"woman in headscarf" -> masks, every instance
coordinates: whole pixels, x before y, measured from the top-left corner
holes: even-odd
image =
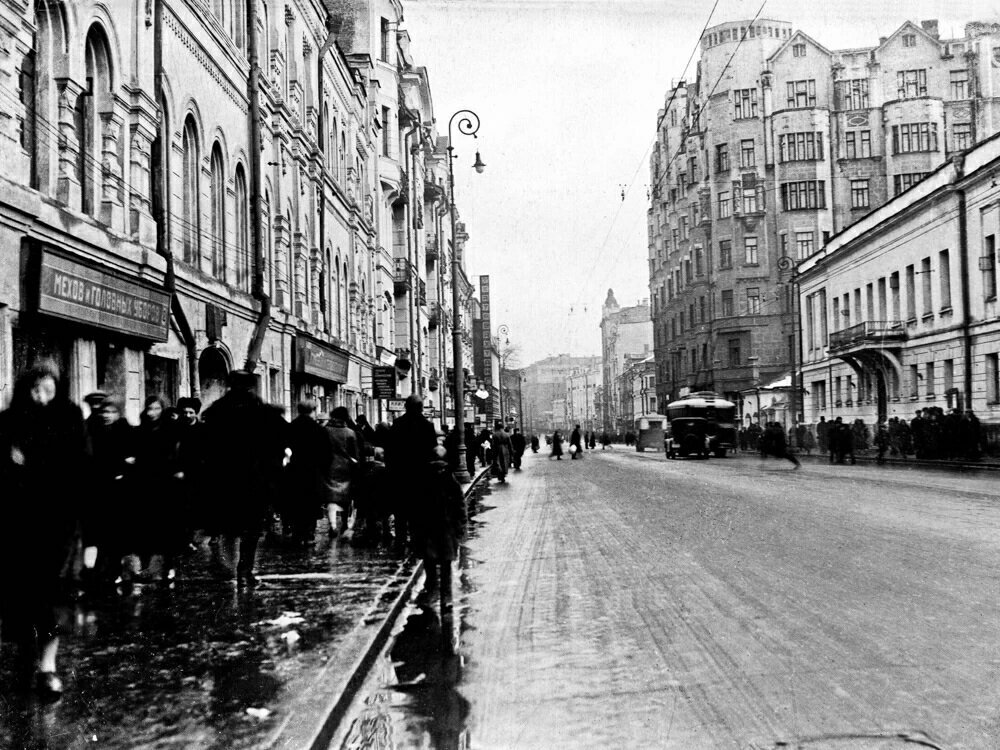
[[[355,431],[349,426],[350,416],[346,407],[341,406],[335,408],[330,415],[330,423],[326,426],[331,446],[331,458],[326,478],[326,501],[331,539],[346,531],[351,504],[351,480],[355,476],[359,458],[358,445]]]
[[[61,574],[72,551],[79,518],[78,485],[84,472],[86,444],[82,413],[61,388],[57,369],[50,366],[37,366],[17,379],[10,407],[0,414],[0,486],[3,492],[4,522],[0,526],[0,614],[6,635],[17,643],[26,674],[34,673],[35,687],[44,699],[57,700],[64,686],[55,671],[58,642],[56,608],[61,586]]]

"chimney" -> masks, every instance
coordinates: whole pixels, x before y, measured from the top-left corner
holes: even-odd
[[[938,19],[933,19],[931,20],[925,20],[921,21],[921,26],[923,30],[935,39],[940,39]]]
[[[880,36],[879,39],[879,46],[884,45],[888,38],[884,36]]]

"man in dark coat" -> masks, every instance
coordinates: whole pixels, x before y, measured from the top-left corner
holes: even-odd
[[[527,444],[524,436],[521,432],[519,428],[515,427],[510,438],[512,450],[512,463],[515,470],[520,470],[522,460]]]
[[[179,418],[177,425],[178,447],[177,451],[178,463],[178,476],[183,497],[183,505],[185,542],[190,548],[194,548],[196,530],[201,529],[210,532],[211,520],[203,514],[204,500],[204,464],[207,452],[207,447],[204,442],[204,426],[200,420],[201,402],[197,397],[181,397],[177,403]]]
[[[817,425],[816,428],[817,441],[820,453],[824,453],[828,450],[829,444],[829,423],[826,421],[825,416],[821,416]]]
[[[437,445],[437,433],[433,424],[423,414],[423,401],[419,395],[413,393],[405,399],[404,414],[396,418],[390,428],[385,453],[385,461],[396,500],[396,543],[403,544],[407,537],[409,504],[412,498],[419,497],[425,492],[429,475],[429,463],[436,458],[434,450]]]
[[[579,425],[577,424],[571,434],[570,441],[571,451],[571,458],[573,459],[582,458],[581,434]],[[572,450],[573,446],[575,446],[576,450]]]
[[[256,552],[269,504],[276,493],[287,446],[287,424],[278,412],[263,402],[255,393],[256,377],[247,371],[232,371],[227,378],[228,392],[205,411],[204,418],[207,444],[211,452],[206,463],[208,484],[218,505],[225,548],[230,563],[236,558],[237,546],[240,550],[236,567],[237,583],[251,587],[257,584],[253,574]]]
[[[326,430],[317,420],[317,403],[310,398],[298,403],[298,416],[288,426],[288,438],[291,454],[286,470],[286,489],[282,510],[283,528],[286,540],[295,545],[303,546],[313,541],[315,535],[316,523],[324,502],[324,479],[326,468],[330,462],[330,448]]]

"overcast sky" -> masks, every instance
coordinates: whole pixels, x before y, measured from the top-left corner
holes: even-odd
[[[715,1],[687,2],[640,0],[404,0],[405,28],[409,30],[415,63],[428,68],[439,133],[446,136],[450,114],[465,107],[478,113],[482,122],[478,140],[455,133],[457,202],[470,235],[466,268],[475,282],[479,274],[490,274],[494,328],[505,323],[525,365],[554,353],[600,354],[600,308],[610,286],[623,307],[648,296],[646,233],[648,158],[655,135],[655,119],[672,79],[694,78],[696,55],[685,75],[685,67]],[[907,20],[939,19],[942,36],[960,36],[966,20],[1000,21],[997,4],[988,1],[892,0],[767,0],[760,18],[785,19],[831,49],[872,45]],[[754,17],[761,5],[760,0],[719,0],[710,24]],[[477,146],[488,168],[479,176],[471,168]]]

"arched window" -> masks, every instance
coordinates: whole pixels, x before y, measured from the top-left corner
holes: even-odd
[[[323,330],[329,334],[330,328],[329,303],[329,284],[331,255],[328,249],[324,256],[318,284],[319,290],[319,304]]]
[[[341,336],[346,342],[349,332],[349,310],[348,287],[348,264],[346,260],[342,264],[342,272],[339,280],[340,286],[338,294],[340,306],[340,320]]]
[[[65,75],[68,59],[66,10],[63,2],[56,0],[35,0],[35,20],[36,28],[33,47],[22,60],[22,99],[25,109],[24,129],[22,133],[26,149],[32,160],[33,184],[42,192],[52,194],[56,192],[58,170],[57,140],[55,133],[59,127],[58,92],[54,82]],[[31,83],[34,87],[33,92],[23,88]]]
[[[238,49],[242,52],[246,53],[246,28],[244,16],[245,0],[235,0],[233,7],[232,20],[232,37]]]
[[[38,189],[38,177],[37,128],[38,111],[36,101],[35,50],[30,48],[22,58],[20,67],[19,98],[22,108],[20,135],[20,145],[29,158],[29,186]]]
[[[213,12],[216,17],[222,26],[225,28],[225,20],[226,16],[225,11],[225,7],[227,0],[213,0],[212,7],[213,5]]]
[[[234,217],[235,227],[236,283],[239,288],[245,291],[250,291],[250,236],[248,199],[246,181],[243,166],[238,164],[235,173],[235,204]]]
[[[329,113],[329,106],[324,103],[323,112],[323,126],[328,132],[323,140],[324,152],[324,164],[328,170],[330,167],[332,158],[331,147],[333,142],[330,136],[332,123],[331,124]]]
[[[294,80],[294,69],[293,64],[295,51],[294,44],[294,25],[290,20],[286,20],[284,75],[284,97],[290,96],[290,85],[292,80]]]
[[[346,137],[344,132],[341,132],[340,137],[340,145],[338,167],[338,179],[342,185],[346,183]]]
[[[170,118],[165,99],[160,98],[160,115],[156,136],[151,145],[151,149],[149,177],[149,193],[151,200],[151,208],[154,218],[159,221],[165,206],[169,202],[170,150]],[[166,247],[170,246],[171,229],[170,225],[163,225],[162,230],[162,238]]]
[[[199,181],[199,140],[193,117],[189,114],[185,121],[182,139],[183,162],[182,167],[182,198],[181,215],[183,243],[183,258],[186,263],[198,265],[200,249],[200,204]]]
[[[262,27],[259,33],[258,46],[259,64],[262,70],[262,74],[265,79],[270,79],[268,74],[270,63],[270,33],[269,12],[266,0],[261,0],[260,5],[261,11],[260,18]]]
[[[80,147],[78,155],[78,176],[81,188],[81,210],[96,217],[101,198],[102,178],[102,158],[103,132],[101,113],[110,111],[111,73],[109,48],[103,31],[95,23],[88,32],[85,45],[85,64],[87,88],[78,96],[77,111],[77,131]],[[113,185],[114,190],[119,190],[121,185]]]
[[[340,323],[340,304],[339,287],[341,271],[339,256],[334,261],[333,271],[331,277],[331,315],[332,321],[331,326],[333,334],[339,337],[341,336]]]
[[[214,277],[224,282],[226,281],[225,214],[225,187],[224,166],[221,148],[217,141],[212,149],[210,197],[212,247],[211,256],[211,272]]]
[[[264,277],[263,284],[272,300],[274,299],[274,260],[273,237],[270,194],[265,190],[262,212],[263,223],[262,232],[263,255],[265,260],[262,272]]]

